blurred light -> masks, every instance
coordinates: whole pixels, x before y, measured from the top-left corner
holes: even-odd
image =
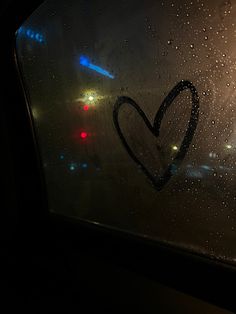
[[[88,135],[87,132],[81,132],[80,135],[81,138],[83,139],[87,138]]]
[[[94,104],[98,99],[98,96],[96,92],[93,90],[88,90],[84,92],[84,98],[85,102],[89,103],[90,105],[93,101]]]
[[[88,164],[87,163],[83,163],[82,165],[82,169],[83,167],[84,169],[88,168]]]
[[[17,30],[17,35],[25,35],[25,37],[29,38],[35,41],[40,43],[44,42],[44,38],[43,35],[29,28],[21,27]]]
[[[32,109],[32,114],[34,119],[39,119],[40,118],[39,107],[37,106],[38,107],[35,106],[33,107],[32,107],[31,111]]]
[[[112,79],[114,79],[114,76],[112,75],[107,71],[96,65],[92,64],[88,58],[84,56],[80,56],[80,65],[84,66],[101,74]]]
[[[81,56],[80,59],[80,64],[84,66],[88,67],[90,63],[88,58],[84,56]]]
[[[171,147],[173,148],[172,149],[175,151],[179,150],[177,149],[179,148],[175,145]]]
[[[29,28],[26,32],[26,34],[29,38],[34,39],[34,32],[32,32]]]
[[[199,170],[195,169],[196,170],[189,170],[188,172],[188,176],[192,178],[200,178],[198,179],[203,178],[203,175]]]
[[[59,160],[64,160],[65,157],[62,153],[59,158],[61,159]]]
[[[199,167],[205,170],[213,170],[207,165],[202,165]]]
[[[93,105],[91,106],[95,106],[99,101],[100,100],[104,99],[104,95],[99,95],[97,90],[89,89],[82,91],[81,97],[75,99],[75,102],[78,103],[78,102],[83,106],[87,105],[88,106]]]
[[[89,110],[89,106],[88,105],[84,105],[83,108],[84,111],[88,111]]]
[[[171,168],[170,170],[172,174],[176,174],[177,172],[177,167],[174,163],[173,165],[172,163]]]
[[[75,171],[78,167],[77,163],[72,162],[72,163],[69,164],[69,170],[71,171]]]
[[[18,36],[20,34],[24,31],[24,30],[23,26],[22,28],[21,26],[17,31]]]
[[[35,38],[38,42],[42,43],[40,42],[43,42],[43,36],[41,34],[37,33],[35,36]]]
[[[232,147],[232,145],[228,144],[226,146],[227,149],[231,149]]]
[[[217,154],[213,152],[210,152],[209,155],[209,157],[214,158],[218,157],[217,156]]]

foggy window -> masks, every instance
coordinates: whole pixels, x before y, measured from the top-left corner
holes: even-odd
[[[102,224],[169,243],[184,248],[232,262],[236,259],[236,109],[236,0],[183,1],[129,0],[112,1],[82,0],[47,1],[35,11],[18,30],[16,36],[17,55],[38,139],[48,192],[50,211],[67,216]]]

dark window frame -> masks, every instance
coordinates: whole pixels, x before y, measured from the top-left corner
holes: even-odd
[[[15,212],[17,219],[17,224],[11,238],[17,243],[17,249],[26,254],[37,252],[44,252],[44,254],[63,254],[72,258],[78,255],[81,250],[102,258],[138,273],[183,292],[229,310],[236,311],[236,301],[233,286],[236,281],[236,267],[222,262],[166,245],[162,243],[106,227],[76,220],[49,213],[47,203],[47,197],[42,168],[31,116],[27,106],[18,69],[16,65],[15,42],[15,31],[24,21],[43,1],[22,1],[11,1],[1,16],[2,36],[4,44],[1,49],[1,64],[4,80],[2,86],[2,113],[6,122],[10,145],[10,151],[13,158],[13,171],[15,186],[15,193],[18,206]],[[12,221],[12,215],[5,218],[9,225]],[[53,252],[50,251],[53,246]]]

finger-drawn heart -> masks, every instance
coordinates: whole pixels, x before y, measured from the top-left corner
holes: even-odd
[[[138,166],[140,166],[145,175],[146,175],[156,189],[159,191],[166,185],[171,178],[177,171],[181,164],[185,156],[192,141],[198,123],[199,111],[199,99],[197,91],[195,87],[191,82],[186,80],[182,80],[171,90],[162,103],[154,118],[153,126],[150,122],[144,112],[134,100],[128,97],[124,96],[118,97],[114,105],[113,114],[113,119],[115,127],[123,145],[130,156]],[[129,145],[124,134],[121,129],[119,121],[119,112],[122,105],[126,104],[132,106],[136,110],[143,120],[147,127],[156,138],[160,137],[159,136],[161,124],[167,110],[171,105],[176,97],[185,89],[189,89],[191,93],[192,97],[192,105],[190,117],[186,131],[183,139],[179,149],[172,161],[166,168],[163,173],[158,175],[157,177],[152,174],[147,168],[139,159]]]

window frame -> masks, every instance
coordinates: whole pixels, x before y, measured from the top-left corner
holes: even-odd
[[[16,62],[15,43],[15,32],[27,18],[43,1],[22,1],[11,1],[3,12],[0,22],[4,31],[2,36],[5,44],[0,51],[4,80],[2,87],[2,109],[8,130],[10,141],[10,147],[13,158],[13,167],[16,189],[15,191],[18,205],[18,222],[14,234],[15,239],[19,239],[28,253],[33,246],[35,251],[42,250],[46,255],[50,247],[54,246],[56,251],[71,258],[78,255],[81,250],[89,251],[93,255],[101,257],[115,264],[148,277],[156,281],[192,296],[196,297],[220,307],[236,312],[236,301],[234,292],[231,288],[236,281],[236,265],[232,265],[191,252],[140,236],[117,230],[109,227],[72,219],[48,212],[47,195],[44,179],[43,169],[41,162],[31,114],[23,87],[19,69]]]

